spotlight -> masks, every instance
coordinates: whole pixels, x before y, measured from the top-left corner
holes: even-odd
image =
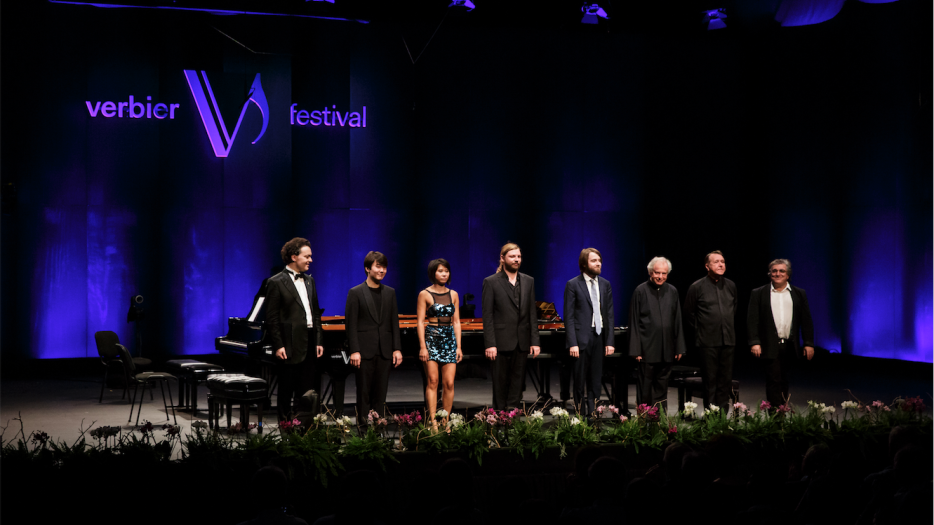
[[[727,27],[723,20],[727,17],[723,8],[705,11],[705,19],[707,23],[707,29],[709,30],[722,29]]]
[[[474,3],[470,0],[453,0],[447,7],[462,7],[466,8],[467,13],[471,11],[476,7]]]
[[[581,10],[584,14],[581,20],[581,23],[588,24],[597,24],[600,18],[610,20],[605,10],[595,3],[590,5],[582,5]]]
[[[142,295],[135,295],[130,297],[130,308],[127,315],[127,323],[144,319],[144,311],[142,306],[144,299]]]

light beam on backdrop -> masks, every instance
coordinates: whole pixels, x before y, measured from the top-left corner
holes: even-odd
[[[845,0],[782,0],[780,5],[775,15],[775,20],[781,23],[782,27],[788,27],[818,24],[830,20],[839,13],[843,6]]]

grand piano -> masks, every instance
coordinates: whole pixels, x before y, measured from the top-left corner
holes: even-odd
[[[245,367],[251,370],[259,369],[258,375],[268,382],[267,398],[271,396],[276,386],[274,349],[266,339],[264,306],[267,280],[263,281],[247,317],[229,317],[228,322],[228,334],[215,338],[215,347],[220,353],[241,357],[246,360]],[[527,380],[536,391],[538,400],[542,402],[552,399],[550,375],[552,363],[557,360],[560,364],[562,391],[569,380],[572,360],[565,346],[565,328],[552,303],[538,302],[541,349],[539,359],[529,360]],[[333,402],[336,413],[343,413],[345,379],[354,370],[348,363],[348,355],[343,316],[322,316],[325,352],[319,371],[329,377],[328,385],[321,391],[320,377],[315,389],[320,392],[322,403]],[[629,377],[631,366],[630,359],[618,352],[605,362],[604,391],[613,404],[626,406],[628,396],[625,379]],[[465,360],[483,360],[484,354],[482,318],[461,319],[462,347]],[[399,314],[403,359],[417,359],[419,347],[416,316]],[[617,348],[628,347],[628,328],[616,326]],[[620,377],[620,385],[615,381]]]

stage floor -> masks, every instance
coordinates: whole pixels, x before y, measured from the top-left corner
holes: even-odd
[[[28,379],[11,378],[11,370],[6,368],[0,389],[0,426],[4,427],[3,440],[8,443],[20,431],[20,417],[25,435],[37,430],[44,431],[55,439],[70,443],[79,438],[82,429],[106,425],[120,426],[127,430],[135,429],[136,413],[131,423],[126,423],[131,409],[127,400],[121,400],[122,389],[105,389],[103,403],[98,402],[104,368],[95,360],[82,360],[82,366],[46,366],[47,373],[33,371]],[[793,371],[791,387],[792,403],[802,407],[810,400],[837,405],[852,398],[848,390],[864,403],[879,399],[889,404],[898,396],[922,396],[930,415],[932,403],[932,365],[916,363],[827,354]],[[423,396],[421,374],[415,362],[408,362],[391,374],[388,400],[391,406],[418,406]],[[756,363],[739,355],[734,376],[740,383],[740,400],[753,409],[765,395],[764,379]],[[489,380],[470,378],[456,381],[454,409],[460,411],[481,408],[491,404],[491,384]],[[147,420],[158,426],[167,421],[158,389],[153,400],[144,399],[140,421]],[[200,387],[197,414],[177,410],[177,419],[185,434],[193,421],[207,420],[206,388]],[[346,383],[345,414],[353,417],[355,396],[354,377],[349,376]],[[557,364],[552,363],[551,392],[556,398],[560,392]],[[531,406],[537,395],[528,382],[524,400]],[[677,389],[669,388],[669,410],[676,410]],[[275,411],[266,411],[265,424],[275,424]],[[630,410],[634,409],[634,386],[629,385]],[[173,388],[172,397],[177,398],[177,389]],[[201,356],[201,360],[210,360],[212,356]],[[227,426],[222,417],[221,427]]]

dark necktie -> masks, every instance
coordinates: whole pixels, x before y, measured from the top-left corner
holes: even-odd
[[[293,277],[295,281],[302,279],[300,280],[304,280],[305,276],[303,273],[295,273],[294,272]]]

